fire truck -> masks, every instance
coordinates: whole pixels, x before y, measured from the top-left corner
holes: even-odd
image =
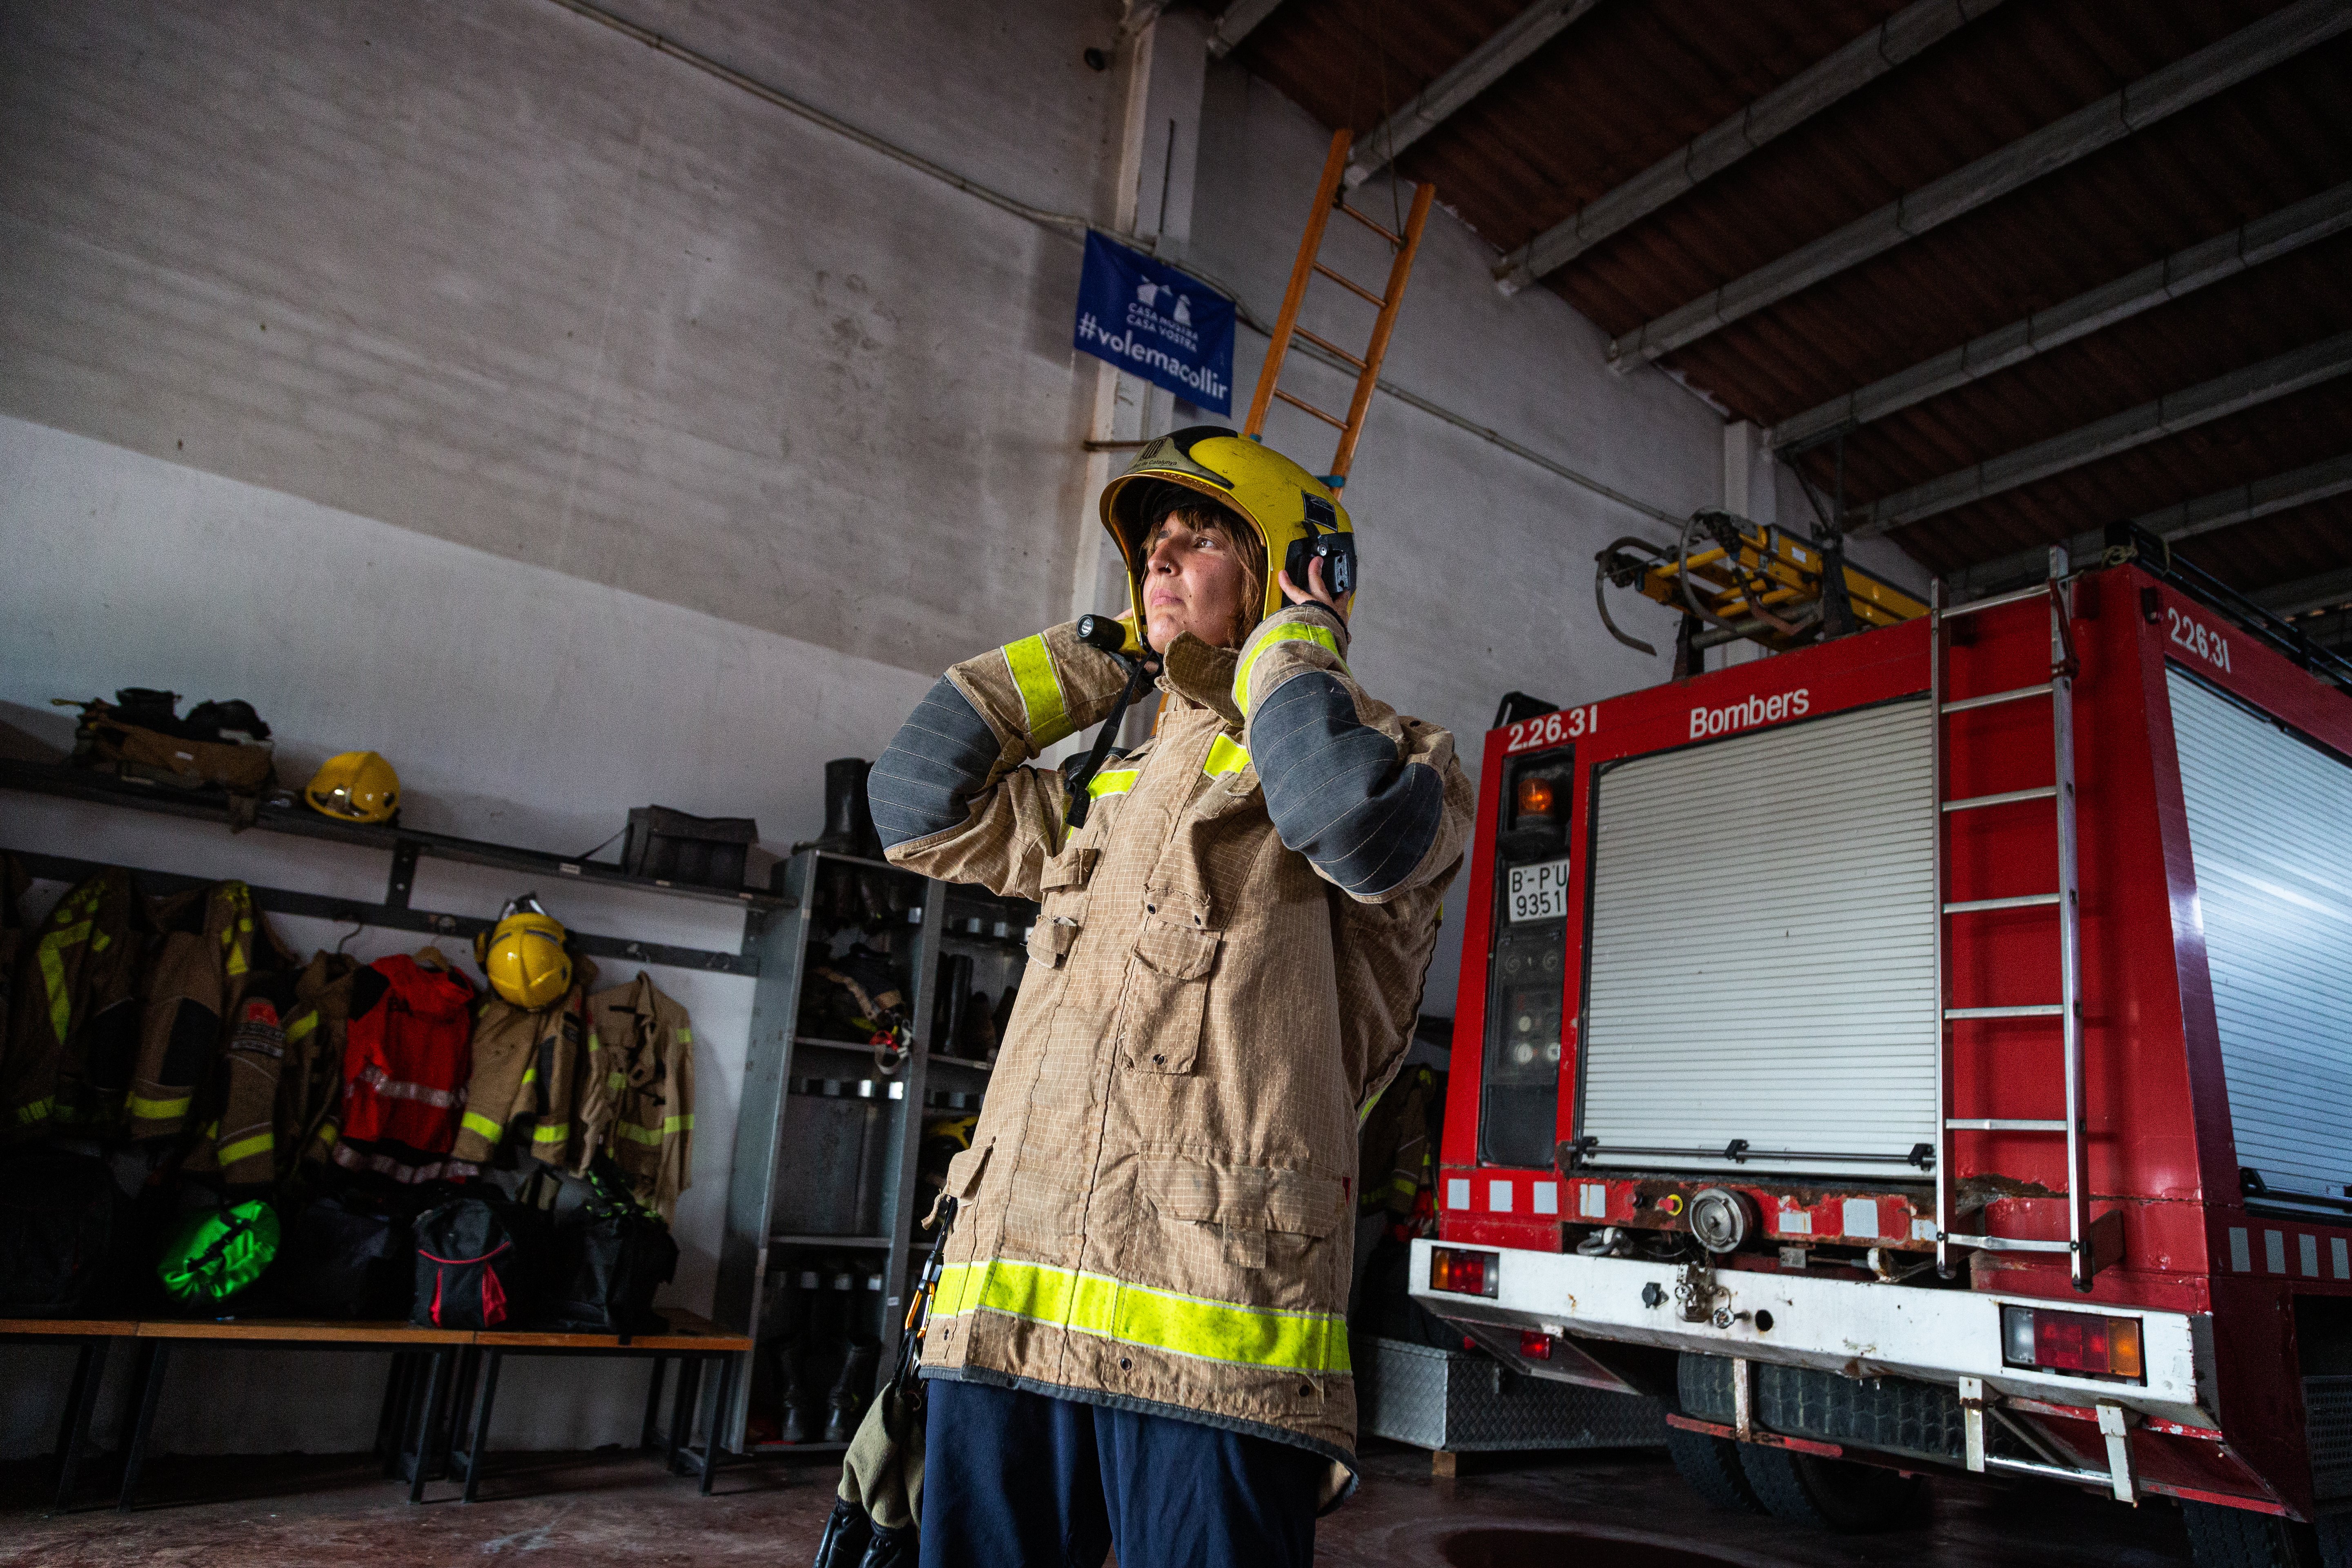
[[[2200,1564],[2351,1563],[2352,1336],[2352,669],[2126,525],[2090,568],[1962,605],[1866,615],[1851,636],[1807,635],[1769,569],[1805,552],[1766,531],[1730,537],[1708,620],[1732,626],[1741,594],[1788,651],[1604,700],[1518,717],[1486,735],[1434,1235],[1414,1243],[1413,1296],[1520,1373],[1665,1398],[1676,1468],[1708,1501],[1833,1529],[1877,1529],[1908,1514],[1931,1470],[2040,1478],[2137,1501],[2178,1500]],[[1614,567],[1664,601],[1705,608],[1667,577],[1705,578],[1687,535],[1681,553]]]

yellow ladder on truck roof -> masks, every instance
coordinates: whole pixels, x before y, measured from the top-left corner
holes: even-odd
[[[1339,430],[1339,444],[1326,479],[1336,489],[1345,484],[1434,195],[1433,184],[1420,184],[1400,233],[1347,203],[1341,187],[1353,133],[1343,128],[1334,133],[1317,194],[1242,434],[1259,439],[1273,401],[1278,399]],[[1368,347],[1360,357],[1298,324],[1298,319],[1309,282],[1319,274],[1378,310]],[[1303,339],[1357,370],[1357,379],[1346,416],[1338,416],[1279,387],[1279,376],[1295,336]],[[1392,258],[1385,289],[1378,293],[1321,261],[1320,253],[1328,218],[1337,210],[1378,235],[1391,249]]]

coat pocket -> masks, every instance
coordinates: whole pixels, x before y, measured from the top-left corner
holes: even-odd
[[[1202,1031],[1208,987],[1222,934],[1162,916],[1150,919],[1134,944],[1135,963],[1130,966],[1119,1032],[1122,1061],[1131,1070],[1166,1074],[1189,1074],[1193,1070]]]
[[[936,1227],[947,1199],[953,1197],[961,1207],[968,1208],[979,1188],[993,1146],[992,1141],[959,1152],[950,1159],[945,1173],[942,1188],[924,1221],[926,1228]]]
[[[1347,1192],[1339,1180],[1307,1172],[1179,1159],[1142,1161],[1139,1181],[1146,1196],[1163,1219],[1200,1227],[1188,1252],[1202,1253],[1213,1246],[1217,1260],[1227,1266],[1258,1270],[1268,1266],[1269,1244],[1287,1260],[1334,1234],[1344,1215]]]
[[[1027,937],[1027,949],[1031,958],[1047,969],[1056,969],[1062,966],[1083,927],[1084,898],[1055,899],[1054,903],[1065,906],[1065,912],[1043,912]]]
[[[1039,886],[1042,894],[1066,889],[1082,889],[1087,886],[1100,852],[1097,847],[1073,846],[1047,860],[1041,869]]]

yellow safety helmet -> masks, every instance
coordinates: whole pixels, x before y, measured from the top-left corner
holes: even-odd
[[[1168,500],[1165,485],[1195,491],[1247,520],[1262,539],[1266,552],[1264,615],[1271,615],[1289,605],[1277,576],[1297,560],[1293,579],[1304,589],[1307,554],[1317,540],[1340,540],[1347,563],[1344,580],[1328,555],[1324,579],[1343,602],[1354,587],[1353,525],[1334,488],[1270,447],[1220,426],[1202,426],[1179,430],[1151,441],[1103,491],[1099,513],[1127,562],[1131,615],[1140,625],[1142,603],[1139,583],[1145,557],[1144,534]]]
[[[565,948],[566,929],[541,907],[534,894],[527,894],[505,905],[494,928],[475,937],[475,957],[492,988],[505,1000],[520,1007],[536,1010],[560,1000],[571,988],[573,964]]]
[[[400,787],[396,773],[389,763],[374,752],[355,752],[338,754],[321,766],[303,792],[306,802],[322,814],[364,824],[389,821],[396,813]]]

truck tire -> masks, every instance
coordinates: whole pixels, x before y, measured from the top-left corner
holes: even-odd
[[[1767,1511],[1748,1480],[1740,1460],[1739,1445],[1728,1439],[1669,1426],[1665,1435],[1669,1454],[1681,1478],[1710,1506],[1724,1510],[1760,1516]]]
[[[1872,1466],[1803,1454],[1771,1446],[1738,1445],[1743,1471],[1754,1493],[1768,1512],[1783,1521],[1844,1533],[1867,1533],[1888,1529],[1915,1518],[1925,1504],[1925,1479]]]
[[[2252,1510],[2183,1500],[2181,1507],[2195,1568],[2337,1568],[2344,1561],[2341,1532],[2330,1531],[2336,1551],[2323,1555],[2317,1534],[2312,1527]]]

